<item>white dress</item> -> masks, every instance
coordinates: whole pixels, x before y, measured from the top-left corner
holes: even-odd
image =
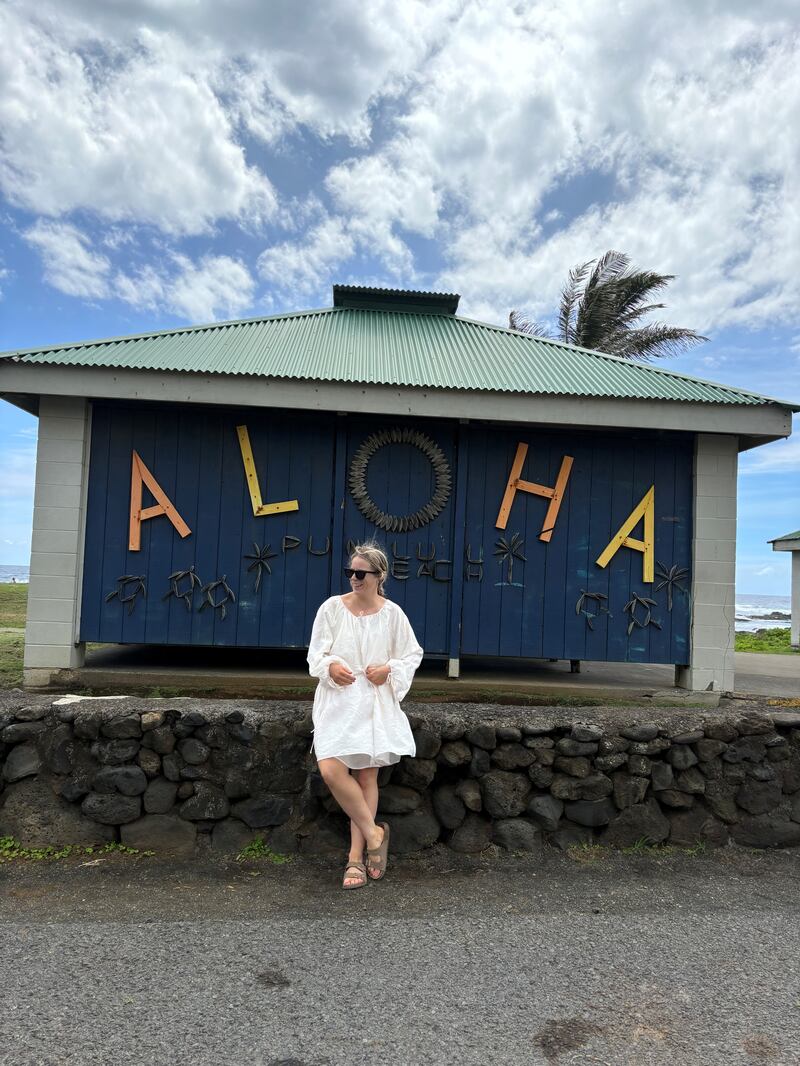
[[[400,701],[408,691],[423,654],[407,618],[399,606],[387,599],[377,613],[357,617],[344,605],[340,596],[333,596],[321,605],[314,621],[308,653],[309,673],[319,679],[313,706],[314,739],[311,747],[317,759],[336,757],[351,769],[389,765],[398,762],[402,755],[415,755],[416,748],[408,719],[400,707]],[[329,667],[334,662],[344,663],[357,678],[348,686],[336,685],[329,676]],[[365,675],[366,666],[387,664],[391,667],[389,677],[383,685],[373,685]]]

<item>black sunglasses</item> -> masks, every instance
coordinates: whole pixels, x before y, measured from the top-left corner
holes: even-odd
[[[355,576],[357,580],[362,581],[367,574],[377,574],[380,572],[373,570],[356,570],[347,567],[344,568],[344,572],[348,579]]]

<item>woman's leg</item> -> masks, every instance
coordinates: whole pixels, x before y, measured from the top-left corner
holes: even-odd
[[[378,767],[370,767],[354,771],[354,776],[363,792],[366,803],[374,820],[378,804]],[[366,843],[364,836],[352,818],[350,823],[351,831],[351,843],[349,858],[363,861],[363,856]]]
[[[356,825],[364,838],[367,847],[372,850],[379,848],[383,837],[383,830],[374,822],[374,811],[370,809],[362,789],[345,764],[336,758],[318,760],[319,770],[326,784],[341,807]]]

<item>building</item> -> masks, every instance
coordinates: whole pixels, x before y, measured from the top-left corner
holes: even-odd
[[[800,649],[800,529],[770,541],[773,547],[773,551],[792,551],[791,584],[791,618],[790,643],[792,647]]]
[[[347,546],[376,534],[386,545],[393,570],[389,594],[405,608],[428,654],[446,660],[452,677],[466,656],[675,663],[677,684],[692,690],[732,689],[737,456],[740,451],[789,435],[793,406],[767,397],[455,316],[458,295],[334,286],[332,308],[3,354],[0,358],[0,395],[40,417],[25,666],[26,684],[46,684],[56,673],[82,665],[85,642],[286,648],[305,646],[317,604],[343,589]]]

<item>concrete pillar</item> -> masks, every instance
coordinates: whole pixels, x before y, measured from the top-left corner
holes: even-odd
[[[46,685],[54,671],[82,666],[84,659],[84,644],[77,642],[82,575],[84,528],[89,457],[90,405],[82,398],[42,396],[40,402],[30,575],[24,657],[24,681],[26,685]]]
[[[792,647],[800,647],[800,549],[794,549],[791,553],[792,562],[791,581],[791,626],[790,643]]]
[[[734,688],[736,508],[738,455],[737,437],[732,435],[697,434],[694,463],[694,508],[692,554],[692,612],[690,634],[689,665],[675,667],[676,686],[695,691],[731,692]]]

